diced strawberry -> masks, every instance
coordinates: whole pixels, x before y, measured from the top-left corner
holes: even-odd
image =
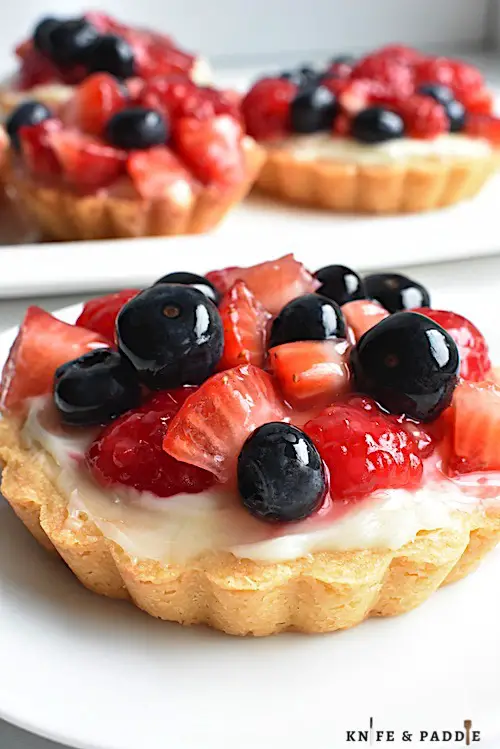
[[[348,326],[352,331],[356,340],[360,339],[362,335],[379,322],[389,316],[389,312],[386,310],[377,302],[369,300],[354,300],[356,301],[346,303],[341,308]]]
[[[138,103],[144,106],[159,111],[170,121],[174,120],[180,117],[191,117],[202,119],[213,117],[215,113],[214,105],[192,81],[185,74],[173,74],[165,77],[151,79],[145,83],[138,97]]]
[[[30,306],[27,311],[3,369],[0,388],[0,408],[13,411],[20,409],[25,399],[51,392],[55,370],[62,364],[96,348],[110,345],[107,340],[94,332],[62,322],[38,307]]]
[[[241,95],[237,91],[231,90],[221,90],[208,86],[199,88],[200,93],[205,101],[210,102],[216,115],[225,114],[230,115],[235,119],[240,122],[242,121],[241,103],[242,99]]]
[[[387,45],[379,49],[376,54],[380,57],[392,58],[411,66],[412,66],[421,61],[424,57],[422,53],[415,49],[401,44],[390,44],[392,45]]]
[[[70,101],[65,105],[63,118],[66,125],[79,128],[90,135],[103,136],[106,125],[110,118],[125,107],[127,100],[125,90],[115,77],[106,73],[94,73],[75,89],[73,96]]]
[[[181,202],[190,200],[192,196],[192,176],[173,152],[165,146],[159,146],[149,149],[131,152],[127,162],[127,171],[139,195],[146,199],[156,199],[173,195]]]
[[[351,131],[351,119],[348,114],[343,113],[339,113],[334,119],[333,126],[333,133],[341,137],[348,137]]]
[[[391,104],[391,109],[400,115],[403,119],[405,126],[406,133],[411,137],[416,138],[434,138],[449,131],[449,119],[443,106],[432,98],[427,96],[421,96],[415,95],[408,99],[398,101]]]
[[[28,40],[17,46],[16,53],[21,62],[18,77],[16,84],[20,90],[28,90],[37,86],[59,82],[63,84],[72,85],[79,83],[85,77],[86,73],[85,68],[81,66],[67,67],[63,70],[55,65],[44,55],[34,48],[32,40]]]
[[[493,115],[495,100],[493,92],[485,88],[472,90],[461,96],[460,100],[464,105],[467,111],[468,116],[473,115]]]
[[[365,57],[356,64],[352,72],[352,79],[368,79],[389,85],[394,96],[398,96],[404,98],[411,96],[415,89],[413,71],[410,66],[396,57],[375,53]]]
[[[277,315],[287,303],[297,297],[314,291],[321,285],[291,253],[276,260],[269,261],[246,268],[232,267],[219,271],[212,271],[206,275],[207,279],[212,282],[221,293],[225,293],[237,280],[243,280],[254,295],[272,315]]]
[[[243,151],[241,146],[242,136],[241,124],[229,115],[219,115],[211,119],[199,120],[192,117],[180,118],[174,124],[173,136],[178,153],[199,180],[205,184],[214,183],[222,185],[231,185],[239,182],[243,177],[245,168]]]
[[[467,135],[483,138],[490,141],[495,146],[500,146],[500,117],[492,115],[483,115],[481,114],[475,115],[470,114],[466,119],[465,131]]]
[[[463,382],[455,390],[451,412],[453,419],[452,424],[453,430],[452,453],[449,462],[449,471],[459,473],[465,473],[483,471],[500,471],[500,388],[493,384],[475,384]]]
[[[473,382],[481,382],[486,379],[491,369],[488,346],[484,337],[478,329],[466,318],[454,312],[424,308],[413,310],[430,318],[447,330],[457,345],[460,357],[460,375],[463,379]]]
[[[91,299],[85,303],[82,311],[75,324],[79,327],[82,327],[100,334],[111,343],[115,343],[115,323],[117,315],[123,306],[131,299],[138,294],[140,290],[136,289],[125,289],[125,290]]]
[[[285,137],[290,132],[290,105],[297,92],[297,85],[291,81],[279,78],[262,78],[249,91],[244,98],[241,105],[242,111],[246,124],[247,131],[250,135],[258,140],[277,139]]]
[[[484,89],[484,78],[479,69],[465,62],[442,57],[428,57],[418,62],[415,67],[415,73],[417,85],[433,83],[439,83],[450,87],[457,98],[465,103],[469,96],[474,96],[477,91]]]
[[[54,151],[51,139],[52,135],[60,131],[62,127],[62,123],[56,119],[50,119],[33,126],[24,126],[20,128],[19,137],[23,160],[28,169],[34,174],[41,177],[59,176],[61,172],[61,165]]]
[[[169,426],[163,445],[167,453],[179,460],[210,471],[223,483],[233,478],[238,455],[247,437],[258,427],[265,423],[284,420],[287,415],[286,408],[277,393],[272,376],[251,365],[244,365],[218,374],[210,378],[186,401]]]
[[[254,296],[243,281],[238,281],[224,296],[219,306],[219,310],[222,320],[224,332],[224,347],[223,354],[218,366],[218,370],[226,370],[242,364],[252,364],[259,367],[264,365],[266,350],[265,346],[267,333],[267,325],[271,316]]]
[[[102,486],[107,487],[119,485],[129,486],[141,492],[150,492],[163,499],[181,493],[196,493],[206,490],[215,483],[214,475],[195,466],[180,462],[166,453],[161,447],[170,423],[189,395],[197,391],[195,387],[184,387],[177,390],[160,392],[152,397],[140,407],[125,413],[104,429],[90,446],[86,454],[86,463],[94,479]]]
[[[85,135],[75,130],[65,129],[48,134],[49,141],[61,166],[65,181],[71,186],[85,190],[93,190],[108,186],[124,173],[127,157],[126,152],[104,143],[90,136]]]
[[[345,340],[327,340],[323,341],[301,341],[283,344],[269,350],[269,366],[279,383],[285,399],[294,407],[301,410],[305,409],[322,408],[332,403],[335,398],[348,392],[350,388],[349,343]]]
[[[391,489],[415,489],[421,482],[423,469],[422,462],[412,438],[396,419],[382,412],[375,402],[358,398],[350,402],[339,402],[330,406],[317,417],[306,424],[304,430],[313,440],[329,470],[330,476],[330,491],[333,499],[349,501],[360,499],[375,491]]]

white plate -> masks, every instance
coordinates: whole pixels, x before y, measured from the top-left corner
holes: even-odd
[[[25,530],[6,504],[0,499],[0,717],[39,734],[84,749],[254,749],[259,746],[334,749],[345,745],[347,730],[364,730],[373,716],[375,728],[401,731],[460,730],[465,719],[471,719],[485,742],[500,743],[500,639],[498,635],[500,551],[492,552],[478,571],[463,581],[440,591],[419,609],[400,618],[371,620],[348,632],[319,636],[285,635],[264,639],[237,639],[202,628],[187,629],[150,618],[129,605],[94,596],[80,586],[61,562],[44,552]],[[495,342],[494,359],[500,355],[500,336],[480,293],[467,292],[467,309]],[[459,309],[461,293],[447,289],[434,294],[435,305]],[[4,360],[16,331],[12,330],[0,335],[0,363]],[[65,320],[75,320],[76,306],[60,313]],[[389,745],[396,748],[409,746],[397,740]]]

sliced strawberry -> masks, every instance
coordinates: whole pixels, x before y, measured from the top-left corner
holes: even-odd
[[[108,186],[124,173],[127,157],[127,153],[104,143],[92,137],[73,130],[66,129],[49,134],[49,141],[61,165],[64,179],[71,186],[85,190],[93,190]]]
[[[129,156],[127,163],[127,171],[139,195],[146,199],[156,199],[173,195],[181,202],[192,200],[192,176],[173,152],[165,146],[159,146],[150,149],[132,152]]]
[[[96,348],[110,345],[107,340],[94,332],[62,322],[38,307],[30,306],[27,311],[3,369],[0,390],[0,408],[10,410],[19,410],[25,399],[51,392],[55,370],[62,364]]]
[[[411,96],[414,90],[414,75],[412,67],[408,65],[406,61],[394,56],[376,53],[376,52],[361,59],[355,66],[352,72],[352,79],[367,79],[380,82],[389,86],[394,96],[405,98]]]
[[[224,347],[223,354],[218,366],[219,370],[230,369],[242,364],[252,364],[259,367],[264,365],[266,351],[265,347],[267,332],[267,325],[271,316],[254,296],[243,281],[238,281],[224,296],[219,306],[219,310],[222,320],[224,332]]]
[[[350,347],[347,340],[337,340],[313,341],[302,341],[283,344],[269,350],[269,363],[271,370],[276,377],[286,400],[296,409],[320,409],[332,403],[335,398],[349,392],[351,375],[349,364],[349,355]]]
[[[348,326],[352,331],[356,340],[360,339],[362,335],[379,322],[389,316],[389,312],[385,309],[377,302],[369,300],[356,300],[342,305],[342,311]]]
[[[278,314],[287,303],[297,297],[307,293],[313,292],[321,285],[291,253],[276,260],[266,262],[246,268],[232,267],[219,271],[212,271],[205,276],[211,281],[221,293],[225,293],[237,280],[243,280],[254,295],[269,312],[274,315]]]
[[[443,106],[431,97],[414,95],[410,98],[395,102],[391,105],[391,109],[401,116],[405,124],[406,131],[409,136],[415,138],[434,138],[449,131],[449,119]]]
[[[463,382],[455,390],[451,412],[453,416],[453,432],[452,453],[449,463],[450,472],[465,473],[483,471],[500,471],[500,388],[493,384],[474,384]]]
[[[58,176],[61,172],[61,165],[53,148],[51,137],[62,129],[62,123],[56,119],[50,119],[33,126],[24,126],[20,128],[19,137],[23,160],[28,169],[35,175],[42,177]]]
[[[208,379],[185,403],[170,424],[163,446],[167,453],[179,460],[210,471],[222,482],[228,481],[234,474],[237,457],[247,437],[258,427],[265,423],[285,420],[287,413],[286,408],[277,393],[272,376],[251,365],[244,365],[218,374]]]
[[[239,182],[243,177],[245,169],[244,162],[244,156],[241,144],[242,138],[242,128],[239,122],[229,115],[219,115],[213,118],[200,120],[192,117],[181,118],[175,122],[173,135],[178,153],[199,180],[205,184],[213,183],[223,185],[231,185]]]
[[[106,73],[94,73],[75,89],[73,96],[65,106],[63,118],[66,124],[72,127],[77,127],[86,133],[91,135],[102,136],[107,123],[112,116],[123,109],[128,101],[124,88],[115,77]]]
[[[461,95],[459,99],[464,105],[466,107],[468,115],[493,115],[495,100],[493,92],[485,88],[480,89],[475,89]]]
[[[465,131],[467,135],[483,138],[489,141],[495,146],[500,146],[500,117],[492,115],[485,115],[481,114],[475,115],[470,114],[466,119]]]
[[[126,289],[121,291],[92,299],[86,302],[81,313],[76,322],[77,327],[82,327],[100,334],[112,344],[115,340],[115,323],[117,315],[123,306],[131,299],[138,294],[140,290],[136,289]]]

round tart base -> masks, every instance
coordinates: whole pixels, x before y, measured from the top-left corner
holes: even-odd
[[[500,165],[500,152],[496,151],[487,157],[437,159],[433,158],[419,158],[408,162],[383,165],[364,164],[336,161],[321,161],[299,160],[285,148],[268,147],[266,162],[256,182],[256,188],[260,191],[291,203],[340,212],[366,214],[401,214],[427,211],[452,205],[475,196]]]
[[[457,528],[422,532],[410,543],[397,550],[366,550],[332,553],[316,553],[290,562],[262,563],[237,558],[229,553],[204,554],[185,565],[166,565],[152,560],[131,558],[120,546],[104,537],[91,520],[83,516],[76,522],[67,523],[67,503],[47,474],[48,453],[28,451],[21,446],[19,425],[4,419],[0,424],[0,459],[4,465],[2,493],[25,525],[43,546],[59,554],[83,585],[100,595],[129,600],[152,616],[186,625],[205,624],[230,634],[264,636],[287,630],[306,632],[328,632],[351,627],[372,616],[391,616],[406,612],[421,604],[440,586],[466,576],[500,540],[500,513],[459,513]]]
[[[138,197],[119,197],[102,192],[89,195],[80,195],[68,189],[43,185],[15,168],[9,169],[7,180],[14,196],[29,219],[35,223],[44,238],[64,241],[178,235],[203,233],[215,227],[235,204],[241,201],[249,192],[263,164],[265,156],[262,148],[248,136],[242,142],[244,157],[244,178],[236,185],[226,188],[196,184],[192,190],[171,190],[169,195],[156,199],[142,199]]]

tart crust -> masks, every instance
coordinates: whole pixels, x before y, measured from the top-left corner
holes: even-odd
[[[489,157],[451,157],[444,159],[429,157],[416,158],[410,161],[385,165],[361,164],[346,161],[300,160],[285,147],[266,147],[267,160],[256,182],[256,189],[292,203],[341,212],[372,214],[397,214],[421,212],[449,206],[475,196],[500,165],[500,151],[495,149]]]
[[[51,459],[45,451],[34,452],[23,447],[20,440],[20,424],[4,419],[0,423],[0,459],[3,464],[2,493],[33,536],[46,548],[59,554],[84,586],[100,595],[129,600],[152,616],[186,625],[205,624],[230,634],[264,636],[287,630],[306,632],[327,632],[351,627],[372,616],[392,616],[408,611],[422,603],[440,586],[467,576],[500,539],[500,512],[459,513],[457,528],[422,532],[411,542],[397,550],[366,550],[312,554],[289,562],[263,563],[237,558],[229,553],[209,553],[201,555],[186,565],[168,565],[145,559],[133,559],[118,545],[104,537],[91,520],[83,516],[78,523],[67,523],[67,503],[50,479],[47,464]]]
[[[250,190],[265,160],[264,150],[250,136],[245,136],[242,141],[244,160],[244,176],[238,184],[224,189],[195,183],[191,190],[186,183],[181,183],[182,190],[176,191],[174,186],[169,195],[156,199],[145,200],[139,197],[120,197],[103,192],[90,195],[80,195],[63,187],[43,185],[11,165],[7,166],[8,173],[6,178],[14,196],[22,208],[39,229],[43,238],[63,241],[194,234],[206,232],[216,226],[233,206],[244,198]]]

